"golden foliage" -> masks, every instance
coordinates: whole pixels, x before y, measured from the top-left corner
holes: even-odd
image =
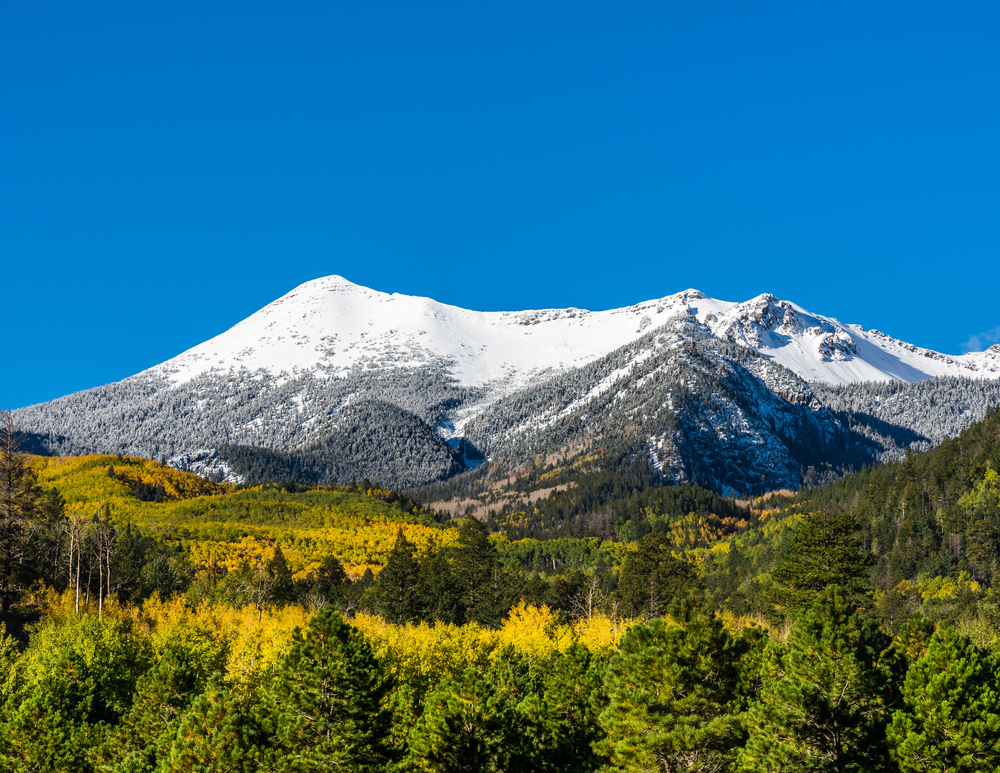
[[[107,507],[116,523],[131,522],[147,532],[181,543],[190,553],[194,566],[214,565],[234,569],[244,562],[257,563],[270,559],[278,543],[297,576],[307,575],[324,557],[332,555],[343,561],[350,576],[359,578],[369,566],[375,572],[386,560],[400,528],[421,554],[456,541],[456,532],[413,522],[427,519],[430,513],[390,492],[374,487],[362,493],[346,487],[313,490],[304,494],[289,494],[264,485],[241,491],[145,459],[100,455],[77,457],[35,458],[41,485],[56,487],[65,499],[68,511],[89,517]],[[134,494],[137,488],[162,489],[164,502],[140,501]]]
[[[257,684],[265,673],[280,662],[289,648],[294,630],[305,626],[310,616],[306,609],[297,605],[260,611],[251,606],[238,609],[228,606],[203,604],[193,609],[180,595],[164,601],[156,593],[140,607],[120,607],[111,596],[104,601],[103,616],[106,620],[128,621],[140,635],[149,641],[154,651],[160,653],[169,645],[185,638],[193,630],[204,632],[207,640],[217,646],[225,660],[226,679],[235,687],[247,689]],[[75,596],[72,589],[60,594],[48,589],[36,593],[32,600],[50,622],[58,627],[65,627],[78,617],[75,611]],[[81,600],[80,616],[97,617],[96,599],[88,605]]]
[[[434,684],[447,674],[460,674],[467,668],[485,669],[492,654],[498,646],[497,632],[472,623],[462,626],[443,623],[412,623],[401,625],[390,625],[376,615],[358,614],[349,622],[363,632],[375,652],[391,674],[399,680],[414,685]]]
[[[225,494],[234,490],[231,485],[212,482],[194,474],[177,470],[148,459],[127,456],[90,455],[75,457],[34,457],[40,484],[57,488],[69,504],[105,502],[132,499],[130,488],[140,483],[151,488],[162,487],[168,501],[179,501],[196,497]]]
[[[614,650],[633,620],[614,620],[601,614],[574,622],[566,621],[546,606],[537,607],[521,602],[513,608],[499,630],[484,628],[474,623],[459,626],[445,623],[410,623],[399,625],[389,624],[377,615],[358,614],[349,622],[364,633],[376,653],[399,680],[412,684],[434,684],[447,674],[459,674],[467,668],[482,670],[508,645],[512,645],[534,662],[544,662],[556,652],[563,652],[574,642],[579,642],[597,654]]]

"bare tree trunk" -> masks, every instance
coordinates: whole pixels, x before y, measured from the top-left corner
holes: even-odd
[[[103,609],[104,579],[102,533],[101,525],[99,522],[98,527],[97,553],[99,568],[98,610],[100,620],[102,619]]]
[[[53,551],[51,555],[52,563],[52,577],[57,580],[59,573],[59,564],[62,558],[62,542],[65,530],[65,522],[61,521],[56,525],[55,538],[53,541]]]
[[[107,572],[106,591],[108,595],[112,592],[112,579],[110,562],[113,549],[113,533],[108,535],[106,546],[107,550],[105,558],[106,574]]]
[[[77,533],[77,560],[75,584],[76,586],[76,614],[79,615],[80,607],[80,593],[81,563],[81,552],[80,537]]]
[[[70,538],[69,555],[68,554],[69,584],[75,586],[75,612],[79,615],[81,588],[82,538],[82,522],[78,512],[69,517],[67,526]],[[74,570],[74,556],[76,561]]]
[[[110,519],[110,511],[106,510],[106,516],[102,521],[100,511],[96,519],[96,548],[99,572],[99,596],[98,600],[99,612],[99,619],[102,619],[103,607],[103,600],[111,591],[111,575],[110,562],[114,539],[114,531]]]

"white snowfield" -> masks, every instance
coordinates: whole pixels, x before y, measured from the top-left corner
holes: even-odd
[[[222,334],[146,372],[167,376],[178,385],[208,371],[253,370],[263,369],[275,375],[307,372],[337,376],[356,368],[382,368],[440,364],[463,385],[478,386],[501,380],[509,389],[527,383],[542,371],[551,373],[586,364],[653,331],[678,315],[692,315],[714,336],[752,348],[810,381],[837,384],[865,381],[915,381],[940,375],[1000,378],[1000,344],[982,352],[953,357],[913,346],[878,332],[817,315],[766,294],[742,303],[714,300],[693,289],[625,308],[594,312],[576,308],[513,312],[478,312],[447,305],[426,298],[384,293],[359,286],[337,275],[306,282]]]

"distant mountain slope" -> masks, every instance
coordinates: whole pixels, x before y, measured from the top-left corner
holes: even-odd
[[[960,357],[942,355],[818,315],[766,294],[741,304],[712,300],[694,289],[627,308],[598,312],[574,309],[515,312],[474,312],[425,299],[375,292],[334,276],[306,283],[223,334],[130,379],[17,411],[18,419],[38,449],[61,454],[122,453],[169,459],[178,467],[229,481],[273,479],[292,472],[314,482],[348,482],[365,477],[396,489],[444,480],[487,459],[478,475],[496,475],[550,453],[603,455],[609,465],[645,466],[672,481],[695,480],[719,490],[753,491],[797,486],[810,468],[828,474],[941,440],[920,429],[928,424],[960,429],[998,401],[1000,347]],[[851,387],[852,382],[918,382],[931,376],[950,377],[922,382],[920,412],[907,411],[904,386],[895,413],[878,412],[878,387]]]
[[[817,384],[812,386],[817,397],[850,427],[882,447],[877,461],[888,461],[899,457],[898,448],[922,452],[949,438],[956,436],[973,422],[982,418],[990,407],[1000,405],[1000,381],[992,379],[975,379],[947,376],[912,383],[898,382],[871,382],[836,386]]]
[[[312,371],[326,375],[343,375],[354,370],[441,365],[461,386],[526,385],[538,374],[580,366],[621,347],[678,317],[695,318],[715,337],[755,349],[807,380],[836,384],[893,379],[911,381],[943,375],[1000,377],[1000,344],[984,352],[952,357],[913,346],[878,332],[817,315],[767,294],[742,303],[720,302],[693,289],[625,308],[594,312],[577,308],[506,312],[479,312],[439,303],[431,299],[378,292],[334,276],[307,282],[222,334],[146,372],[168,377],[173,384],[184,383],[204,373],[262,369],[274,376]]]

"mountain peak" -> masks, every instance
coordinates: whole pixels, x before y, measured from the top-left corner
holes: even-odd
[[[25,410],[26,428],[45,435],[50,448],[101,450],[199,459],[222,475],[228,463],[252,465],[247,447],[285,454],[333,481],[372,475],[400,486],[451,476],[460,462],[444,441],[464,437],[473,445],[463,459],[504,459],[515,465],[558,447],[584,454],[589,444],[611,442],[623,458],[646,461],[670,480],[705,479],[726,487],[796,486],[802,465],[815,458],[814,437],[826,438],[818,447],[844,451],[823,464],[869,463],[869,450],[853,456],[856,443],[818,395],[838,392],[820,385],[895,380],[913,382],[944,374],[995,379],[1000,373],[998,348],[953,358],[814,313],[766,292],[741,303],[716,300],[695,289],[617,309],[595,311],[573,308],[502,312],[472,311],[426,298],[380,292],[332,275],[304,283],[220,335],[134,378]],[[958,417],[983,404],[1000,386],[963,379]],[[957,404],[949,403],[933,417],[933,427],[947,421]],[[876,394],[876,388],[863,385],[847,392]],[[911,433],[897,436],[908,444],[921,438]]]
[[[708,334],[755,350],[811,382],[844,383],[893,380],[912,381],[943,375],[1000,377],[1000,363],[994,350],[954,357],[922,349],[857,325],[846,325],[765,293],[739,303],[714,300],[695,288],[623,308],[597,312],[576,308],[499,312],[478,312],[424,298],[370,289],[335,274],[306,282],[222,334],[151,370],[180,384],[209,371],[265,371],[273,375],[311,371],[325,377],[342,376],[358,368],[438,367],[462,385],[480,387],[497,381],[510,385],[531,383],[541,373],[559,372],[585,365],[656,330],[675,318],[693,316]]]

